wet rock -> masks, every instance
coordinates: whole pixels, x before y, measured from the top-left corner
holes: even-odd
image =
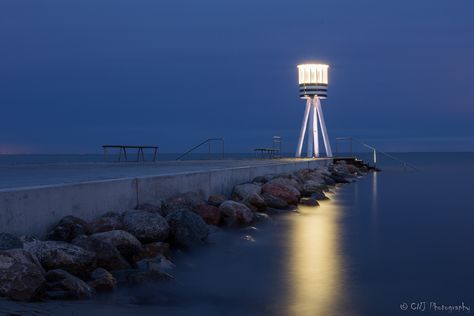
[[[88,282],[88,285],[94,289],[99,292],[111,291],[115,289],[117,285],[117,281],[113,275],[105,269],[101,268],[96,268],[91,274],[91,281]]]
[[[302,198],[300,199],[300,203],[301,205],[310,206],[319,206],[319,204],[317,200],[312,198]]]
[[[310,197],[316,200],[325,200],[330,199],[321,191],[317,191],[313,193],[312,193]]]
[[[206,204],[205,204],[198,206],[198,208],[193,212],[195,212],[202,217],[205,222],[210,225],[214,225],[216,226],[220,224],[221,218],[221,214],[219,208],[215,206]]]
[[[91,221],[90,224],[91,229],[92,233],[97,233],[110,231],[115,230],[122,230],[123,228],[122,219],[122,215],[114,212],[109,212]]]
[[[62,241],[71,242],[75,238],[80,235],[87,235],[91,233],[91,229],[88,223],[81,219],[73,216],[66,216],[60,220],[58,224],[54,227],[52,231],[48,233],[47,238],[49,240]]]
[[[263,195],[262,193],[262,198],[263,198],[268,208],[269,207],[275,209],[280,209],[280,210],[289,208],[288,207],[288,203],[284,200],[278,197],[276,197],[268,193],[264,193]]]
[[[218,207],[221,204],[228,199],[223,195],[210,195],[208,198],[208,204],[214,206]]]
[[[95,253],[97,264],[97,266],[104,268],[110,271],[122,269],[126,269],[131,267],[130,265],[120,253],[115,246],[111,244],[93,236],[86,236],[82,235],[73,240],[73,244],[89,251]]]
[[[133,262],[133,257],[137,255],[143,251],[143,247],[139,240],[128,232],[121,230],[114,230],[112,231],[97,233],[90,236],[102,241],[110,244],[114,246],[127,261]]]
[[[200,216],[193,212],[185,210],[178,210],[167,215],[166,219],[170,227],[170,236],[173,243],[180,247],[184,247],[186,248],[201,244],[205,241],[209,233],[209,228]]]
[[[349,183],[349,181],[342,175],[338,173],[333,172],[335,173],[331,173],[330,177],[337,183]]]
[[[267,214],[259,212],[255,212],[255,221],[258,223],[263,223],[271,221],[271,217]]]
[[[258,194],[257,195],[261,193],[261,188],[259,185],[252,183],[243,183],[245,184],[241,184],[234,186],[232,195],[232,199],[239,201],[247,200],[251,195],[256,194]]]
[[[143,284],[149,282],[160,282],[174,280],[173,276],[169,274],[154,270],[149,270],[145,271],[139,270],[131,270],[126,272],[125,278],[126,282],[134,285],[138,285]]]
[[[161,255],[157,255],[156,257],[142,260],[137,262],[137,265],[138,269],[145,271],[155,271],[163,273],[168,273],[172,271],[174,269],[175,265],[168,259],[165,256]]]
[[[190,210],[194,210],[200,205],[204,204],[206,202],[202,198],[200,194],[196,192],[186,192],[188,193],[181,194],[167,199],[163,201],[162,205],[163,215],[165,216],[173,211],[185,209]]]
[[[153,258],[159,255],[162,255],[169,258],[170,246],[168,243],[162,242],[153,242],[155,243],[144,244],[143,247],[143,251],[133,258],[135,262],[139,261],[143,259],[148,259]]]
[[[55,269],[47,272],[46,276],[48,291],[48,297],[55,299],[83,299],[90,298],[95,290],[86,283],[80,279],[64,270],[60,269]]]
[[[329,176],[325,175],[322,178],[324,181],[326,185],[332,186],[336,185],[336,181]]]
[[[151,212],[139,210],[131,210],[133,211],[128,211],[123,214],[123,220],[124,230],[132,234],[138,239],[143,242],[148,242],[161,241],[165,240],[168,236],[169,232],[169,226],[165,218],[156,212]]]
[[[22,249],[9,249],[11,250],[0,251],[0,296],[7,297],[19,301],[30,301],[39,300],[43,298],[45,294],[46,286],[43,269],[36,258],[30,253]]]
[[[20,238],[8,233],[2,233],[4,232],[0,233],[0,251],[5,250],[23,248],[23,243]]]
[[[229,226],[236,225],[247,225],[251,223],[254,219],[254,213],[244,204],[234,201],[228,200],[221,204],[219,208],[223,217],[224,223]]]
[[[47,270],[62,269],[79,276],[88,276],[92,270],[94,270],[96,266],[96,258],[94,253],[85,249],[72,244],[60,241],[35,241],[24,243],[24,249],[29,251],[37,257],[43,268]]]
[[[296,205],[300,197],[300,192],[293,187],[288,185],[285,185],[281,183],[272,183],[271,181],[263,185],[262,190],[265,193],[271,194],[273,196],[281,199],[285,201],[289,204]]]
[[[317,182],[312,180],[308,180],[304,183],[303,188],[302,195],[305,196],[310,196],[312,193],[317,192],[321,192],[324,186],[325,185],[321,182]]]

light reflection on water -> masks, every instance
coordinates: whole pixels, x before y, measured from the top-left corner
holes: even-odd
[[[288,289],[287,315],[328,315],[334,311],[334,307],[339,299],[344,282],[343,270],[340,246],[340,235],[338,220],[341,215],[338,205],[333,202],[322,202],[320,208],[304,207],[300,208],[301,219],[292,221],[289,231],[288,246],[289,255],[286,278],[289,282]]]

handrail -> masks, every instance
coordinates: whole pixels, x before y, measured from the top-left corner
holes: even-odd
[[[363,146],[368,148],[372,150],[373,152],[373,156],[374,166],[376,166],[377,160],[377,153],[379,153],[387,157],[400,163],[404,166],[405,170],[408,166],[409,167],[415,170],[419,170],[418,168],[410,164],[405,161],[385,152],[378,150],[374,147],[369,145],[362,141],[356,138],[350,137],[338,137],[340,138],[336,138],[336,154],[338,151],[338,141],[341,140],[350,140],[350,149],[352,153],[352,141],[354,140],[359,143]]]
[[[193,147],[175,159],[178,160],[179,160],[189,154],[193,151],[207,143],[209,144],[209,149],[208,154],[210,158],[211,152],[211,142],[214,141],[219,141],[221,142],[222,156],[222,160],[224,157],[224,139],[222,138],[208,138],[199,144]]]

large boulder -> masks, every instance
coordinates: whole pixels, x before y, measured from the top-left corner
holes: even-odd
[[[83,299],[90,298],[94,292],[94,289],[86,283],[80,279],[64,270],[60,269],[55,269],[47,272],[46,276],[48,292],[48,297],[52,299]]]
[[[88,223],[80,218],[69,215],[61,219],[57,225],[53,229],[53,230],[48,233],[47,238],[49,240],[62,241],[71,242],[75,238],[80,235],[87,235],[91,233],[91,229]]]
[[[162,206],[162,212],[164,216],[174,211],[184,209],[191,210],[195,210],[199,206],[205,203],[204,199],[203,199],[199,193],[195,192],[186,192],[188,193],[181,194],[167,199],[163,201]]]
[[[265,193],[271,194],[272,196],[277,197],[283,200],[292,205],[296,205],[301,195],[299,191],[292,186],[279,183],[270,181],[262,186],[262,191]]]
[[[306,206],[319,206],[319,204],[317,200],[313,198],[309,198],[305,197],[300,199],[300,204]]]
[[[254,193],[248,197],[248,198],[243,201],[249,208],[253,210],[253,209],[261,211],[264,211],[267,207],[267,205],[265,201],[260,194]]]
[[[275,183],[283,185],[289,187],[293,188],[300,193],[303,189],[303,187],[297,180],[290,178],[285,178],[279,177],[271,180],[269,183]]]
[[[96,237],[92,236],[88,236],[82,235],[73,240],[73,244],[96,254],[97,266],[104,268],[111,271],[116,270],[123,269],[127,269],[131,267],[130,265],[120,253],[115,246]]]
[[[209,228],[200,216],[193,212],[185,210],[178,210],[167,215],[166,220],[169,222],[171,239],[177,246],[186,248],[203,243],[206,239],[209,233]]]
[[[121,230],[114,230],[112,231],[97,233],[90,236],[92,237],[112,245],[117,249],[124,258],[130,262],[133,262],[133,257],[137,255],[143,251],[143,247],[139,240],[131,234],[125,231]]]
[[[123,220],[124,230],[129,232],[143,242],[148,242],[161,241],[165,240],[168,236],[169,232],[169,226],[165,218],[157,212],[152,212],[140,210],[131,210],[133,211],[128,211],[123,214]]]
[[[23,248],[23,243],[20,238],[10,234],[1,232],[3,233],[0,233],[0,251],[5,250]]]
[[[313,180],[308,180],[304,182],[302,194],[304,196],[309,196],[313,193],[318,192],[322,192],[324,187],[325,187],[325,184],[321,182],[317,182]]]
[[[221,212],[224,223],[229,226],[238,225],[247,225],[251,223],[254,219],[255,215],[245,204],[230,200],[228,200],[221,204],[219,208]]]
[[[91,221],[90,224],[91,232],[93,233],[97,233],[109,231],[114,230],[123,230],[122,215],[114,212],[109,212]]]
[[[158,255],[153,258],[145,259],[142,260],[137,262],[137,268],[144,271],[153,271],[151,270],[157,271],[163,273],[167,273],[171,272],[174,268],[175,266],[169,259],[162,255]]]
[[[234,186],[232,195],[232,199],[239,201],[247,200],[251,195],[256,194],[258,194],[257,195],[261,193],[261,186],[257,184],[251,183],[243,183],[245,184],[241,184]]]
[[[24,249],[29,251],[37,257],[42,266],[45,270],[62,269],[79,276],[88,276],[93,269],[94,271],[96,264],[96,258],[94,253],[78,246],[68,243],[60,241],[40,241],[36,240],[36,241],[24,243]]]
[[[287,209],[289,205],[286,201],[278,197],[276,197],[268,193],[264,193],[263,195],[262,193],[262,197],[267,206],[274,209],[278,209],[280,210]]]
[[[91,274],[91,278],[92,280],[88,282],[88,285],[97,291],[111,291],[116,288],[117,284],[117,280],[115,278],[111,273],[106,270],[102,268],[96,268]]]
[[[46,286],[43,269],[36,258],[30,253],[22,249],[10,249],[12,250],[0,251],[0,296],[8,297],[14,300],[23,301],[30,301],[42,299],[44,297]]]
[[[224,201],[228,199],[223,195],[210,195],[207,201],[209,205],[215,206],[217,207],[224,202]]]
[[[216,226],[220,224],[221,218],[221,214],[219,208],[215,206],[206,204],[202,204],[204,205],[199,206],[194,212],[201,216],[206,223],[210,225],[214,225]]]

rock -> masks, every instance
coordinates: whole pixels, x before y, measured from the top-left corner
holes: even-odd
[[[270,180],[267,177],[263,176],[257,176],[259,177],[255,177],[252,181],[252,183],[260,184],[264,184],[268,182]]]
[[[43,298],[46,292],[46,286],[43,269],[36,258],[30,253],[22,249],[9,249],[11,250],[0,251],[0,295],[18,301],[30,301],[39,300]]]
[[[67,216],[62,218],[52,231],[48,233],[47,238],[49,240],[62,241],[71,242],[75,238],[80,235],[87,235],[91,233],[91,229],[88,223],[81,219],[73,216]]]
[[[251,223],[254,219],[254,213],[244,204],[235,201],[227,200],[219,206],[223,219],[224,223],[229,226],[238,225],[247,225]]]
[[[86,283],[80,279],[64,270],[60,269],[55,269],[47,272],[46,276],[48,291],[48,296],[53,299],[81,299],[90,298],[95,290]]]
[[[110,231],[115,230],[123,230],[122,217],[119,213],[109,212],[91,221],[90,225],[92,233],[97,233]]]
[[[289,204],[296,205],[300,197],[300,193],[298,190],[291,186],[273,182],[270,181],[262,186],[262,190],[264,193],[268,193],[285,201]]]
[[[111,231],[98,233],[91,235],[91,237],[96,238],[102,241],[110,244],[114,246],[127,261],[132,262],[134,257],[143,251],[143,247],[139,240],[128,232],[121,230],[115,230]]]
[[[168,259],[165,256],[161,255],[156,256],[156,257],[148,259],[144,259],[138,262],[137,261],[137,265],[138,269],[146,271],[155,271],[163,273],[168,273],[172,270],[174,269],[175,265]]]
[[[332,186],[336,185],[336,181],[329,176],[325,175],[323,175],[322,179],[323,179],[326,185]]]
[[[131,267],[130,265],[120,253],[115,246],[111,244],[93,236],[86,236],[82,235],[73,240],[73,244],[96,254],[97,266],[104,268],[110,271],[122,269],[127,269]]]
[[[269,183],[273,183],[280,184],[284,186],[292,188],[296,190],[295,193],[295,195],[297,191],[299,195],[303,191],[303,187],[297,180],[288,178],[284,178],[278,177],[280,178],[276,178],[269,181]]]
[[[88,276],[92,270],[94,270],[96,266],[96,258],[94,253],[85,249],[72,244],[60,241],[34,241],[24,243],[24,249],[29,251],[37,257],[43,268],[47,270],[62,269],[79,276]]]
[[[218,207],[221,204],[228,199],[223,195],[210,195],[208,198],[208,204],[214,206]]]
[[[312,193],[317,192],[322,192],[322,191],[324,184],[317,182],[313,180],[308,180],[304,182],[302,194],[304,196],[310,196]]]
[[[318,200],[325,200],[330,199],[321,191],[317,191],[313,193],[312,193],[310,197],[313,199]]]
[[[152,212],[139,210],[131,210],[133,211],[128,211],[123,214],[123,220],[124,230],[132,234],[138,239],[143,242],[148,242],[161,241],[165,240],[168,236],[169,232],[169,226],[167,222],[163,216],[156,212]]]
[[[316,199],[310,198],[302,198],[300,199],[300,203],[301,205],[310,206],[319,206],[319,204]]]
[[[333,172],[335,173],[331,173],[330,177],[337,183],[349,183],[349,181],[342,175],[338,173]]]
[[[20,238],[17,237],[8,233],[2,233],[4,232],[0,233],[0,251],[5,250],[23,248],[23,243]]]
[[[166,257],[169,257],[170,246],[168,243],[162,242],[153,242],[155,243],[151,243],[143,245],[143,251],[136,256],[134,258],[134,262],[141,261],[139,260],[146,259],[150,259],[155,257],[159,255],[162,255]]]
[[[255,212],[255,221],[259,223],[263,223],[271,221],[271,217],[267,214],[258,212]]]
[[[245,201],[244,200],[245,204],[249,204],[254,207],[255,207],[256,210],[265,210],[267,206],[266,202],[265,201],[259,194],[255,193],[252,193]]]
[[[178,210],[167,215],[166,220],[168,221],[170,228],[170,236],[173,243],[180,247],[188,248],[194,245],[202,244],[206,239],[209,233],[209,229],[204,221],[200,216],[193,212],[185,210]]]
[[[264,193],[263,195],[262,193],[262,198],[263,198],[267,206],[271,208],[278,209],[287,209],[288,207],[288,203],[284,200],[280,198],[274,196],[268,193]]]
[[[115,289],[117,285],[117,281],[113,275],[105,269],[101,268],[96,268],[91,274],[91,279],[93,280],[88,282],[88,285],[97,291],[111,291]]]
[[[159,205],[158,205],[146,203],[140,205],[135,209],[140,210],[162,214],[162,210],[161,201]]]
[[[239,201],[247,200],[251,195],[256,194],[258,194],[257,195],[261,193],[261,188],[259,185],[252,183],[243,183],[245,184],[241,184],[234,186],[232,195],[232,199]]]
[[[200,215],[207,224],[216,226],[220,224],[221,218],[221,214],[219,208],[215,206],[206,204],[202,204],[204,205],[197,206],[199,207],[193,211]]]
[[[196,192],[186,192],[188,193],[181,194],[165,200],[162,205],[163,215],[165,216],[174,211],[184,209],[190,210],[194,210],[200,205],[204,204],[206,202],[202,198],[200,194]]]

